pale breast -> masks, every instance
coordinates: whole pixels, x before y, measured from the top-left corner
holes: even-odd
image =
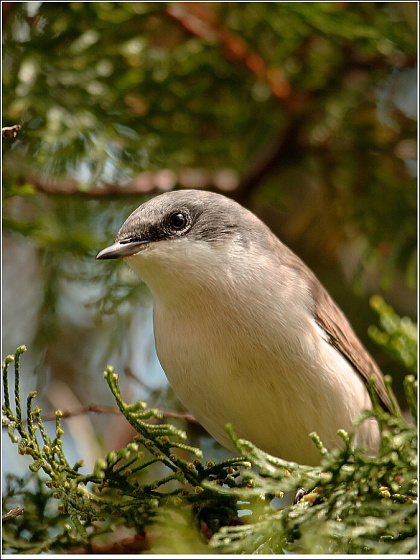
[[[336,433],[339,428],[350,429],[352,419],[364,408],[369,407],[369,398],[362,382],[345,359],[325,340],[319,353],[319,334],[314,326],[307,340],[295,337],[290,329],[288,338],[280,336],[267,337],[265,328],[261,334],[255,327],[249,330],[239,327],[232,315],[217,313],[215,309],[200,314],[192,311],[169,309],[156,301],[154,313],[155,333],[157,352],[163,368],[176,393],[185,406],[219,442],[232,450],[232,445],[225,431],[226,422],[231,422],[238,436],[249,440],[266,451],[285,459],[307,464],[316,464],[320,457],[308,434],[315,430],[326,446],[335,446],[341,442]],[[372,447],[378,435],[375,425],[360,430],[360,442]]]

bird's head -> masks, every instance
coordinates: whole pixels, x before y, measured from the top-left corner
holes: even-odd
[[[271,234],[264,224],[250,212],[229,198],[212,192],[197,190],[182,190],[165,193],[150,200],[138,207],[127,219],[118,232],[115,243],[104,249],[97,255],[96,259],[112,259],[123,258],[134,269],[153,291],[160,285],[170,282],[197,283],[217,283],[222,272],[235,265],[235,261],[243,261],[257,238],[259,243],[258,249],[261,253],[261,240],[269,240]]]

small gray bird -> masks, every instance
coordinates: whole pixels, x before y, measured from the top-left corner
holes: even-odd
[[[338,429],[352,430],[352,421],[362,410],[372,408],[366,385],[367,379],[372,376],[381,404],[388,410],[390,405],[380,370],[364,348],[341,311],[308,267],[289,249],[252,213],[227,197],[199,190],[182,190],[158,195],[132,212],[119,231],[115,243],[98,253],[97,259],[124,258],[150,288],[154,302],[154,330],[157,353],[166,375],[183,404],[216,439],[227,448],[234,449],[224,428],[230,422],[238,436],[249,440],[270,454],[303,464],[318,465],[321,456],[307,435],[314,430],[328,448],[339,445]],[[357,428],[356,439],[372,455],[378,448],[379,432],[376,420],[368,419]]]

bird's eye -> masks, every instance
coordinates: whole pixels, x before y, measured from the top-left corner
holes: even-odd
[[[181,230],[187,225],[188,221],[187,217],[184,213],[180,212],[179,212],[172,214],[169,219],[169,223],[172,229],[177,230]]]

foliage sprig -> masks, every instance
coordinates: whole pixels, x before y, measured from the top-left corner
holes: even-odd
[[[15,356],[7,356],[3,363],[3,384],[4,392],[3,421],[13,442],[18,444],[18,453],[33,457],[29,469],[33,472],[43,471],[48,477],[43,483],[52,490],[52,497],[60,500],[58,510],[67,516],[81,541],[90,542],[101,533],[110,531],[111,527],[126,525],[140,531],[147,525],[166,518],[160,509],[167,504],[172,505],[177,497],[182,497],[184,505],[198,503],[207,507],[213,502],[223,503],[233,517],[234,509],[231,498],[218,494],[217,487],[225,483],[230,484],[243,468],[250,466],[243,458],[228,459],[218,464],[210,462],[204,466],[200,460],[201,450],[172,439],[186,437],[184,432],[168,424],[151,424],[146,420],[162,418],[160,410],[146,410],[146,403],[127,404],[123,402],[118,384],[118,378],[112,367],[106,368],[105,377],[121,411],[138,432],[133,442],[123,448],[109,452],[104,459],[98,459],[92,473],[86,475],[79,472],[84,463],[80,460],[72,467],[67,460],[62,445],[61,411],[56,411],[55,437],[49,436],[41,416],[41,408],[31,406],[36,393],[32,391],[27,399],[27,419],[22,420],[19,375],[20,356],[27,350],[24,345],[17,349]],[[32,544],[29,548],[18,538],[22,531],[19,527],[27,521],[24,516],[15,522],[15,530],[13,536],[5,532],[6,549],[24,550],[28,553],[40,553],[52,540],[43,533],[43,540]],[[15,361],[14,412],[11,406],[8,377],[8,366]],[[54,535],[54,546],[58,549],[69,545],[69,529],[67,524],[58,536]],[[143,480],[152,465],[160,466],[160,477],[150,483]],[[192,461],[181,458],[175,451],[196,456]],[[217,481],[216,487],[204,487],[203,480]],[[77,538],[73,529],[72,538]]]
[[[398,316],[390,305],[386,303],[380,295],[371,296],[370,303],[371,307],[378,313],[381,329],[374,325],[370,326],[368,332],[372,339],[392,357],[404,365],[407,369],[413,373],[417,373],[417,325],[408,317],[402,317]]]
[[[341,448],[324,452],[319,467],[310,467],[287,462],[267,454],[248,441],[236,439],[237,447],[259,470],[245,470],[242,476],[247,482],[247,489],[223,488],[223,492],[249,502],[258,498],[260,503],[257,520],[251,515],[248,524],[222,527],[211,539],[210,546],[219,552],[233,554],[272,554],[287,551],[302,554],[308,553],[315,554],[407,554],[415,552],[417,544],[417,431],[413,423],[408,423],[398,414],[386,412],[376,403],[371,411],[366,411],[357,419],[356,424],[375,417],[381,427],[381,440],[380,451],[376,457],[368,457],[353,442],[353,435],[341,430],[337,433],[345,443]],[[310,491],[300,502],[293,506],[278,510],[273,509],[271,502],[272,498],[301,486]],[[407,376],[405,387],[411,410],[415,410],[416,381],[413,376]],[[320,445],[319,438],[313,433],[312,438]]]
[[[391,413],[382,409],[372,386],[368,385],[373,405],[355,420],[355,427],[362,422],[377,420],[381,435],[380,448],[376,457],[366,456],[363,450],[354,444],[353,432],[338,431],[343,443],[339,449],[326,449],[316,433],[309,435],[320,454],[320,465],[315,467],[296,464],[267,454],[248,441],[236,437],[232,426],[227,426],[228,433],[243,457],[203,464],[200,450],[185,444],[185,433],[172,425],[155,423],[163,417],[159,410],[147,409],[145,403],[126,404],[121,395],[117,375],[110,366],[105,372],[105,378],[122,413],[139,434],[124,448],[112,451],[97,461],[91,474],[81,474],[82,460],[70,465],[63,450],[61,412],[56,412],[54,435],[49,435],[38,407],[32,405],[37,393],[31,391],[26,401],[26,421],[22,417],[22,399],[20,389],[20,358],[27,348],[21,346],[3,361],[3,423],[20,454],[31,457],[31,477],[21,480],[10,474],[3,507],[5,511],[17,505],[16,498],[23,500],[24,514],[8,517],[3,530],[4,550],[35,554],[49,550],[71,550],[82,542],[91,551],[100,539],[112,538],[118,528],[132,529],[136,552],[145,549],[158,553],[179,551],[179,535],[196,547],[191,552],[211,550],[222,553],[280,553],[285,552],[323,554],[406,554],[415,552],[417,543],[417,401],[417,382],[413,374],[407,375],[403,384],[412,420],[406,420],[395,405]],[[410,348],[413,340],[411,327],[407,329],[391,309],[378,301],[381,315],[389,319],[380,325],[391,335],[382,341],[387,350],[397,354],[401,348]],[[275,499],[303,487],[308,492],[297,504],[279,509]],[[166,527],[161,545],[143,540],[145,528],[155,524]],[[10,397],[8,368],[14,360],[14,398]],[[390,379],[385,378],[390,401],[394,402]],[[58,508],[51,505],[55,498],[59,500]],[[27,532],[34,536],[28,543]],[[395,332],[400,340],[395,345]]]

